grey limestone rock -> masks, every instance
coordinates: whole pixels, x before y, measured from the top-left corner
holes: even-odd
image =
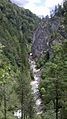
[[[51,45],[58,43],[62,43],[61,42],[64,36],[66,37],[66,32],[65,34],[64,28],[62,28],[61,22],[60,18],[53,18],[51,19],[50,19],[46,21],[42,22],[44,23],[39,24],[38,28],[36,29],[33,35],[32,50],[33,59],[34,58],[39,58],[40,56],[48,51],[50,56],[52,52]],[[52,35],[54,34],[57,33],[58,34],[57,37],[54,38]]]

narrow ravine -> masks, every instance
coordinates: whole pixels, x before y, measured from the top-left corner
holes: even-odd
[[[38,88],[41,78],[41,70],[36,68],[36,64],[34,59],[32,57],[32,53],[30,53],[29,58],[30,70],[32,71],[34,79],[35,80],[31,81],[30,85],[32,86],[32,92],[34,96],[35,104],[36,108],[35,106],[36,112],[37,114],[41,114],[42,112],[43,104],[42,106],[42,101],[40,97],[40,93]],[[21,110],[18,110],[14,112],[14,116],[18,118],[19,119],[21,118]]]
[[[32,90],[34,95],[34,101],[35,99],[36,108],[35,106],[37,114],[41,114],[42,112],[42,101],[40,97],[40,93],[38,88],[41,78],[41,70],[36,68],[36,64],[33,58],[32,57],[32,53],[30,53],[29,60],[30,68],[32,72],[34,79],[35,80],[31,81]]]

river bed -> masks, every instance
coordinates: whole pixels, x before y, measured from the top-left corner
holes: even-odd
[[[35,60],[32,59],[32,54],[31,52],[29,59],[30,68],[32,72],[34,79],[35,80],[31,81],[31,84],[33,93],[36,106],[36,108],[35,106],[37,114],[41,114],[42,112],[42,101],[40,97],[40,93],[38,88],[41,78],[41,70],[36,68],[36,65]]]
[[[37,114],[41,114],[42,112],[42,107],[43,109],[42,102],[42,101],[40,97],[40,93],[38,88],[41,78],[41,70],[36,68],[36,64],[34,59],[32,59],[32,53],[30,53],[29,59],[30,69],[33,75],[34,79],[35,80],[31,81],[30,85],[32,86],[32,92],[34,96],[35,104],[36,107],[35,107]],[[21,118],[21,110],[18,110],[14,112],[14,116],[18,118],[19,119]]]

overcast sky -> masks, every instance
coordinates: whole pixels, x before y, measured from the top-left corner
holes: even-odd
[[[58,5],[58,3],[61,4],[63,0],[11,0],[12,2],[17,4],[18,6],[23,7],[30,10],[34,13],[38,15],[38,16],[42,16],[43,15],[44,16],[49,15],[51,10],[56,6],[54,5]]]

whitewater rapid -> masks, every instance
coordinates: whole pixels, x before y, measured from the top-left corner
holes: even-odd
[[[41,114],[42,112],[42,101],[40,97],[40,93],[38,88],[41,78],[41,70],[36,68],[36,64],[34,59],[32,57],[32,53],[30,53],[29,62],[31,71],[34,78],[34,79],[35,80],[31,81],[32,91],[33,93],[36,106],[36,108],[35,106],[37,114]]]
[[[43,113],[42,112],[43,104],[42,106],[42,101],[40,97],[40,93],[38,88],[41,78],[41,70],[36,68],[36,64],[34,59],[32,57],[32,53],[30,53],[29,59],[30,69],[33,75],[34,78],[33,82],[32,80],[30,84],[32,88],[32,92],[34,96],[35,104],[36,113],[39,114]],[[14,116],[18,118],[19,119],[21,118],[21,110],[20,109],[14,112]]]

